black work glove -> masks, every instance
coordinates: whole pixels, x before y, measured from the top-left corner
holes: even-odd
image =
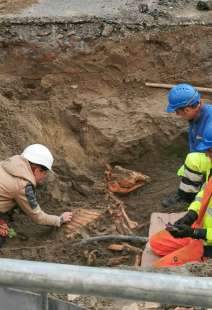
[[[195,222],[198,217],[198,215],[195,211],[191,210],[189,210],[183,217],[177,220],[174,224],[179,225],[183,224],[191,226],[189,225],[191,225]]]
[[[206,239],[206,229],[202,229],[202,228],[195,229],[187,225],[181,224],[183,225],[171,225],[167,226],[166,230],[168,230],[171,235],[175,238],[181,238],[190,237],[194,239]]]

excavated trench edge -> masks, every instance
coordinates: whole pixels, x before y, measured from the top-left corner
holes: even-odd
[[[135,23],[119,18],[115,18],[111,19],[92,16],[70,17],[34,17],[20,17],[14,16],[10,17],[6,16],[2,16],[0,19],[0,26],[19,25],[34,25],[41,26],[53,24],[58,25],[64,25],[71,24],[75,25],[88,24],[95,24],[96,26],[101,28],[105,24],[109,24],[115,26],[125,26],[129,30],[136,31],[157,29],[160,30],[162,29],[167,30],[172,30],[176,27],[181,26],[212,26],[212,19],[207,18],[203,20],[201,17],[197,18],[183,17],[173,17],[166,19],[160,19],[153,22],[148,22],[145,20]]]
[[[153,24],[151,21],[148,25],[145,20],[140,23],[133,23],[128,21],[124,21],[120,19],[110,19],[87,16],[67,18],[65,17],[57,17],[53,18],[45,17],[40,18],[24,17],[18,17],[14,16],[10,17],[0,17],[1,34],[0,37],[0,43],[4,44],[5,42],[9,45],[16,43],[31,42],[45,45],[50,42],[51,46],[50,49],[58,45],[58,39],[66,39],[70,35],[70,31],[74,31],[74,35],[77,35],[79,39],[95,40],[101,38],[116,38],[123,39],[130,35],[134,35],[137,33],[144,33],[150,31],[165,31],[172,32],[181,27],[189,28],[193,26],[208,27],[212,27],[212,20],[208,19],[204,20],[199,19],[192,19],[188,17],[170,18],[166,20],[165,19],[157,20]],[[111,29],[105,33],[105,29],[109,26]],[[58,33],[62,37],[58,38]]]

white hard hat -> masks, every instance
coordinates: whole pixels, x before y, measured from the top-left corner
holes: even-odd
[[[33,144],[26,147],[21,155],[23,157],[32,163],[44,166],[45,167],[50,170],[51,170],[53,163],[54,159],[51,153],[48,148],[41,144]]]

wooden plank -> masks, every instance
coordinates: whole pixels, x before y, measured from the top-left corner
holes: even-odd
[[[173,87],[177,85],[178,84],[172,84],[156,83],[152,83],[146,82],[145,85],[151,87],[156,88],[160,88],[171,89]],[[203,92],[212,93],[212,88],[198,87],[194,86],[198,91]]]

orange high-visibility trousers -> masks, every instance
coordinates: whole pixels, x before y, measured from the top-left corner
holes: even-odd
[[[179,266],[188,262],[192,262],[197,261],[199,262],[203,260],[204,247],[203,240],[197,240],[190,238],[174,238],[168,231],[164,230],[150,237],[150,246],[152,250],[155,254],[163,257],[155,262],[153,266],[158,267]],[[212,178],[211,176],[208,182],[205,187],[202,199],[197,221],[191,226],[194,228],[201,228],[203,219],[208,206],[209,201],[212,196]]]
[[[158,260],[154,263],[154,267],[160,267],[179,266],[192,261],[201,261],[203,254],[203,244],[202,240],[195,240],[191,238],[174,238],[168,231],[164,230],[154,235],[150,239],[150,246],[152,250],[156,255],[163,256],[162,258]]]

